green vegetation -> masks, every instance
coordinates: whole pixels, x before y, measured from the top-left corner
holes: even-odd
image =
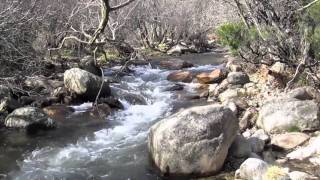
[[[218,28],[216,33],[217,33],[219,39],[219,43],[223,44],[222,45],[230,47],[230,48],[232,51],[236,51],[240,48],[241,44],[244,40],[243,33],[245,28],[243,24],[241,23],[227,23],[225,24],[224,24],[219,27]]]
[[[226,23],[218,27],[218,28],[216,32],[218,36],[219,40],[219,43],[230,48],[233,54],[237,54],[237,53],[242,46],[246,46],[251,43],[250,42],[258,40],[259,38],[257,31],[255,28],[249,28],[251,29],[246,28],[244,24],[242,23]]]
[[[300,128],[296,126],[291,126],[293,127],[288,128],[288,132],[301,132]]]

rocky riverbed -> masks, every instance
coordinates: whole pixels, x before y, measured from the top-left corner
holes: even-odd
[[[0,161],[8,163],[0,163],[0,172],[4,178],[11,179],[144,179],[178,178],[183,179],[197,178],[218,179],[318,179],[320,175],[318,170],[320,166],[320,119],[319,114],[320,92],[312,87],[301,87],[285,92],[278,84],[277,77],[286,71],[285,64],[278,63],[266,70],[262,69],[256,73],[248,73],[242,64],[229,56],[222,53],[161,59],[145,62],[136,62],[125,72],[119,72],[120,67],[106,68],[103,73],[93,65],[90,58],[83,59],[79,64],[51,77],[27,77],[22,83],[40,95],[31,95],[4,85],[0,87],[1,103],[0,107],[1,117],[1,150]]]

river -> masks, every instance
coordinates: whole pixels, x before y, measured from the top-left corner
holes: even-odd
[[[146,180],[161,179],[149,160],[146,142],[149,128],[156,122],[166,117],[182,108],[207,102],[199,100],[191,101],[184,97],[184,95],[194,93],[197,84],[185,84],[185,90],[179,93],[167,91],[165,89],[175,84],[166,80],[167,75],[172,71],[160,69],[154,69],[149,66],[133,67],[134,73],[130,76],[126,76],[121,79],[121,83],[113,84],[112,87],[115,91],[122,91],[140,96],[146,101],[146,105],[132,104],[120,97],[125,109],[114,113],[104,121],[93,121],[89,123],[83,123],[89,121],[85,113],[86,109],[91,107],[91,103],[87,103],[80,106],[75,106],[76,112],[65,118],[69,120],[64,122],[71,125],[45,134],[42,137],[27,137],[20,132],[10,133],[1,132],[3,136],[1,150],[3,152],[0,157],[1,162],[0,170],[4,178],[21,180],[30,179],[44,179],[49,180],[60,179],[83,180],[81,179],[140,180]],[[179,57],[197,64],[197,66],[189,69],[190,71],[209,70],[214,69],[217,64],[221,63],[222,55],[212,54],[204,54],[202,55],[192,55]]]

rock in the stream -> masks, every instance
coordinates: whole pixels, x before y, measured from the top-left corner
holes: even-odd
[[[24,107],[15,110],[10,114],[7,116],[4,122],[4,125],[9,128],[25,128],[28,130],[45,129],[43,130],[55,128],[56,124],[54,120],[48,117],[41,109],[33,107]]]
[[[75,93],[85,100],[90,101],[94,101],[100,89],[102,82],[102,78],[84,70],[77,68],[72,68],[74,69],[67,70],[64,74],[64,83],[66,88],[70,91]],[[106,97],[110,96],[111,93],[109,85],[107,82],[105,82],[101,91],[100,96],[101,97]]]
[[[124,106],[123,105],[119,100],[112,96],[105,98],[100,98],[98,101],[99,104],[103,104],[102,103],[109,105],[111,108],[120,109],[124,109]]]
[[[288,133],[276,135],[272,137],[271,144],[284,149],[292,149],[302,144],[307,141],[310,137],[306,134],[297,132],[291,132],[293,133]]]
[[[187,71],[176,71],[178,72],[174,72],[168,75],[167,80],[174,82],[181,82],[190,83],[192,81],[193,77],[191,72]]]
[[[93,57],[91,56],[88,56],[84,57],[84,58],[80,60],[79,67],[84,70],[98,76],[101,76],[102,74],[102,73],[99,67],[97,67]]]
[[[146,105],[147,103],[146,99],[140,94],[137,93],[137,94],[130,93],[124,90],[117,88],[113,88],[112,86],[111,91],[112,89],[112,95],[115,97],[117,97],[128,102],[129,104],[134,105]]]
[[[263,178],[265,175],[268,169],[268,164],[262,160],[254,158],[250,158],[243,162],[240,167],[236,172],[236,178],[239,178],[247,180],[263,180]]]
[[[196,76],[197,80],[202,84],[203,84],[220,83],[225,77],[226,76],[226,72],[223,70],[221,69],[217,69],[215,70],[210,73],[202,73]]]
[[[242,72],[231,72],[230,74],[229,72],[227,79],[230,84],[235,85],[243,85],[250,82],[249,77],[246,73]]]
[[[228,150],[234,139],[238,130],[238,121],[230,109],[219,105],[207,105],[209,106],[192,107],[179,112],[163,120],[152,126],[149,133],[148,142],[149,151],[152,159],[157,167],[160,169],[162,173],[170,175],[198,175],[200,176],[213,174],[219,172],[224,163]]]
[[[180,91],[184,89],[184,85],[180,84],[177,84],[173,85],[164,89],[163,91]]]
[[[101,120],[104,120],[107,116],[111,114],[112,110],[110,106],[107,104],[99,104],[90,111],[90,115],[95,118],[97,118]]]
[[[172,58],[172,59],[167,60],[163,60],[160,62],[160,66],[163,68],[165,68],[171,70],[180,70],[184,68],[194,67],[192,66],[194,65],[186,61],[179,59]]]
[[[257,125],[262,128],[269,133],[280,132],[297,131],[314,130],[319,129],[320,125],[319,113],[319,109],[318,105],[314,101],[308,100],[303,101],[293,98],[282,98],[278,99],[273,99],[268,101],[261,107],[258,118]]]

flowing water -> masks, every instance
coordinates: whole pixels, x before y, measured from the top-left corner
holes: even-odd
[[[121,83],[112,85],[115,91],[122,91],[140,96],[146,101],[146,105],[131,104],[124,99],[120,98],[126,109],[117,112],[112,115],[105,121],[109,125],[99,129],[92,128],[85,136],[80,136],[73,142],[45,144],[35,150],[25,152],[22,160],[18,160],[18,167],[10,172],[6,177],[9,179],[19,179],[23,180],[28,179],[73,179],[77,180],[86,179],[99,179],[124,180],[131,179],[144,180],[161,179],[157,174],[149,161],[146,142],[149,128],[156,122],[169,115],[187,104],[191,105],[191,102],[184,100],[178,100],[176,92],[163,91],[175,83],[165,80],[170,71],[157,69],[152,69],[150,66],[134,67],[135,73],[131,76],[127,76],[122,79]],[[196,84],[188,84],[182,94],[192,93]],[[79,114],[92,105],[88,103],[75,108]],[[207,65],[190,69],[194,71],[209,69],[213,69],[214,65]],[[68,132],[63,136],[64,132],[60,131],[59,135],[68,140]]]

